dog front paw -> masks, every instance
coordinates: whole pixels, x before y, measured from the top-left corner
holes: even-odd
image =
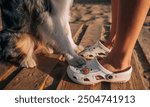
[[[22,66],[20,67],[29,68],[33,68],[37,66],[37,65],[34,59],[32,58],[27,58],[29,57],[26,58],[22,61],[20,65]]]
[[[78,67],[79,68],[86,64],[86,60],[82,57],[78,56],[73,57],[69,56],[69,58],[67,55],[67,60],[70,66],[71,65],[75,67]]]

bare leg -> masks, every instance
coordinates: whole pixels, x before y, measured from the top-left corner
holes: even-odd
[[[105,44],[106,47],[111,48],[112,48],[113,43],[114,45],[115,37],[116,37],[115,34],[116,36],[117,26],[118,14],[118,10],[119,6],[118,8],[119,4],[118,6],[119,1],[118,3],[119,0],[112,0],[112,24],[111,28],[110,35],[107,42]]]
[[[130,66],[132,53],[134,47],[140,32],[146,16],[150,6],[150,1],[148,0],[120,0],[119,3],[119,13],[117,29],[116,38],[114,46],[112,50],[108,56],[101,62],[105,68],[113,72],[120,71],[125,69],[129,67]]]

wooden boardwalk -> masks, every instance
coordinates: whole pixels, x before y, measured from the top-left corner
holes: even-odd
[[[67,64],[64,60],[64,57],[61,55],[51,54],[53,55],[37,55],[38,59],[38,65],[37,67],[33,69],[29,69],[17,67],[11,64],[1,61],[0,62],[0,89],[9,90],[143,90],[148,89],[147,87],[147,83],[143,77],[143,72],[149,72],[150,68],[150,49],[148,43],[149,45],[150,38],[148,37],[149,31],[146,31],[143,27],[143,32],[140,34],[145,36],[140,36],[139,41],[137,44],[133,53],[132,61],[132,65],[134,69],[131,80],[128,82],[124,84],[118,83],[101,83],[90,86],[86,86],[77,84],[71,81],[68,77],[66,73]],[[82,45],[84,48],[85,46],[94,44],[100,37],[101,35],[101,30],[102,26],[98,24],[92,24],[88,25],[80,24],[71,24],[71,27],[74,40],[78,45]],[[143,53],[144,57],[143,56],[141,57],[139,53]],[[1,24],[1,20],[0,23],[0,30],[2,29]]]

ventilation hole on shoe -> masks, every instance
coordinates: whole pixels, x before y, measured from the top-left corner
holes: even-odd
[[[101,55],[106,55],[103,53],[98,53],[99,57]]]
[[[74,75],[73,78],[77,80],[77,79]]]
[[[93,55],[89,55],[89,57],[95,57]]]
[[[99,75],[98,75],[94,77],[97,79],[95,80],[100,80],[105,78]]]
[[[87,78],[85,78],[84,81],[91,81]]]

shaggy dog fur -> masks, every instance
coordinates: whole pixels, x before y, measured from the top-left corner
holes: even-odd
[[[0,58],[2,58],[5,60],[12,62],[18,63],[23,67],[31,68],[36,66],[36,64],[34,52],[36,48],[40,45],[44,46],[46,50],[50,52],[51,48],[53,48],[59,52],[65,55],[66,58],[69,64],[75,66],[79,67],[85,63],[85,60],[81,57],[76,54],[75,51],[77,47],[73,41],[70,28],[69,21],[69,11],[73,0],[0,0],[0,6],[1,8],[3,29],[0,33]]]

